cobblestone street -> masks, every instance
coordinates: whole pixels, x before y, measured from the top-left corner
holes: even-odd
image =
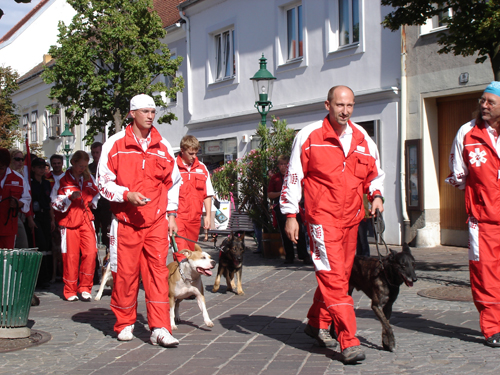
[[[479,316],[472,302],[449,301],[422,297],[417,292],[445,286],[468,286],[468,272],[467,249],[446,247],[429,249],[411,249],[417,261],[417,275],[419,279],[411,289],[403,285],[391,319],[396,338],[397,347],[394,353],[383,351],[381,343],[381,326],[371,309],[369,299],[359,291],[354,293],[359,338],[366,352],[367,359],[358,365],[343,366],[338,352],[318,347],[313,340],[303,333],[307,311],[311,303],[316,284],[312,266],[303,266],[301,260],[286,267],[280,259],[269,260],[252,253],[255,247],[251,243],[245,255],[243,278],[244,297],[225,292],[225,279],[218,293],[211,293],[214,277],[204,278],[208,311],[215,324],[214,328],[207,328],[195,301],[181,302],[181,315],[183,322],[173,335],[180,340],[179,348],[165,349],[148,344],[149,332],[146,326],[144,296],[141,290],[139,298],[139,316],[134,333],[137,337],[130,342],[118,342],[112,329],[114,317],[109,307],[110,289],[106,290],[101,301],[67,303],[61,299],[62,284],[54,284],[49,290],[37,292],[42,304],[30,310],[32,329],[50,333],[52,339],[45,344],[18,351],[1,353],[0,373],[5,374],[222,374],[343,374],[373,373],[418,374],[497,373],[500,368],[499,351],[484,345],[478,322]],[[217,251],[209,250],[217,261]]]

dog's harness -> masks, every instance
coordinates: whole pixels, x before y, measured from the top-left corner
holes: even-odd
[[[192,282],[193,280],[186,277],[181,267],[181,262],[178,261],[175,256],[176,261],[178,265],[178,269],[181,276],[184,282]],[[171,245],[172,243],[173,252],[176,253],[178,252],[178,249],[175,241],[175,237],[177,237],[185,239],[184,237],[179,236],[178,237],[176,233],[173,233],[171,237],[172,238]]]
[[[387,283],[392,286],[397,286],[390,282],[389,278],[387,274],[387,271],[384,266],[381,253],[379,249],[379,240],[384,244],[386,252],[386,256],[389,255],[389,251],[387,245],[385,241],[380,235],[385,231],[385,223],[383,219],[382,215],[379,209],[376,209],[376,215],[372,217],[372,221],[374,232],[375,241],[377,253],[378,253],[379,263],[384,273]]]

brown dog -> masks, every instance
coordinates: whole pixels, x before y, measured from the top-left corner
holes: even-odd
[[[227,290],[232,292],[236,288],[236,294],[243,295],[244,293],[242,289],[242,268],[243,256],[245,249],[244,241],[245,233],[232,233],[221,244],[219,255],[219,263],[218,270],[212,291],[214,293],[219,290],[221,276],[223,273],[226,279]],[[235,273],[237,276],[237,287],[234,281]]]
[[[211,259],[209,254],[201,250],[200,246],[195,245],[195,251],[185,250],[179,251],[187,258],[179,264],[175,261],[168,264],[169,274],[169,297],[171,326],[172,330],[177,330],[177,324],[181,323],[179,312],[179,305],[181,301],[190,297],[195,296],[204,319],[205,324],[209,327],[215,326],[210,319],[206,308],[203,284],[202,285],[201,275],[212,276],[212,270],[215,266],[215,261]]]

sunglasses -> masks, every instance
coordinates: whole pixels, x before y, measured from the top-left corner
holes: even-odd
[[[24,158],[16,157],[14,157],[13,160],[18,161],[16,162],[24,161]]]

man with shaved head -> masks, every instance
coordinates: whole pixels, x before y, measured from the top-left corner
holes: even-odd
[[[308,323],[304,333],[317,339],[320,345],[334,347],[337,345],[327,329],[331,322],[340,343],[344,363],[351,364],[365,359],[365,355],[356,336],[356,322],[352,298],[348,293],[348,284],[356,250],[358,226],[364,215],[363,194],[367,194],[372,203],[371,214],[375,214],[376,208],[383,212],[383,187],[384,173],[380,168],[379,157],[376,145],[362,127],[350,121],[354,106],[354,92],[346,86],[335,86],[329,90],[325,106],[328,113],[324,119],[308,125],[297,134],[292,150],[288,171],[284,181],[280,200],[281,210],[287,217],[285,231],[290,239],[296,244],[299,236],[299,227],[296,216],[299,211],[299,203],[303,196],[305,219],[311,244],[310,248],[318,283],[313,302],[308,314]]]

